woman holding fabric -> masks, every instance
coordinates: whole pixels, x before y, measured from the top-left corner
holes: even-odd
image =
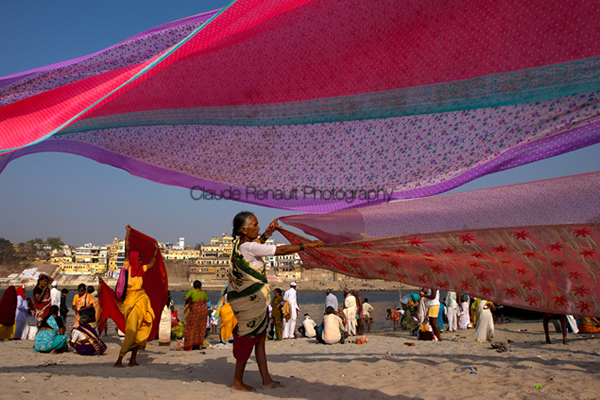
[[[125,355],[130,351],[132,352],[128,366],[134,366],[138,365],[136,358],[139,349],[145,349],[147,340],[150,334],[155,316],[154,312],[151,307],[150,299],[142,287],[144,274],[148,269],[152,268],[155,262],[158,251],[158,245],[155,241],[155,250],[154,255],[149,264],[142,265],[140,252],[129,251],[129,238],[131,226],[127,225],[127,233],[125,241],[125,259],[122,271],[128,273],[127,290],[125,300],[119,303],[119,308],[125,318],[126,328],[125,335],[118,358],[113,367],[124,367],[122,360]]]
[[[51,306],[50,285],[52,283],[53,279],[46,275],[41,275],[38,279],[37,284],[33,291],[34,299],[33,298],[34,308],[34,316],[37,322],[38,328],[44,318],[48,315],[49,311],[49,307]]]
[[[195,349],[200,350],[203,344],[207,325],[207,320],[208,310],[207,303],[209,300],[207,295],[202,289],[202,284],[199,280],[195,280],[193,284],[193,288],[188,291],[184,298],[185,303],[184,320],[184,350],[188,351]]]
[[[319,241],[313,241],[305,244],[295,245],[274,246],[264,245],[265,241],[274,232],[278,220],[273,221],[263,235],[259,237],[260,230],[257,219],[251,212],[241,212],[236,215],[233,221],[233,232],[234,240],[233,249],[230,261],[231,267],[229,281],[228,299],[238,320],[238,324],[233,332],[234,341],[233,354],[236,359],[235,373],[232,388],[241,391],[256,391],[253,387],[243,383],[243,377],[246,364],[254,347],[256,359],[265,389],[284,386],[279,382],[273,380],[268,371],[265,347],[265,337],[269,319],[268,308],[270,301],[270,295],[266,275],[266,269],[262,260],[264,256],[293,254],[306,248],[322,247],[323,243]]]

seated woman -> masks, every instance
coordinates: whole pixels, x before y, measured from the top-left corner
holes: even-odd
[[[481,299],[480,298],[477,311],[475,341],[479,343],[484,343],[491,340],[494,336],[494,319],[492,313],[496,308],[493,302]]]
[[[579,333],[600,333],[600,321],[598,321],[598,319],[591,317],[580,317],[578,325]]]
[[[90,323],[88,315],[82,314],[79,319],[79,326],[73,329],[71,336],[71,341],[70,343],[77,353],[81,355],[100,355],[104,354],[107,348],[106,344],[101,340],[95,328]]]
[[[419,328],[419,324],[417,320],[416,315],[419,303],[419,295],[415,293],[411,293],[409,297],[407,307],[405,311],[401,318],[401,323],[402,329],[412,332]]]
[[[49,309],[49,314],[41,320],[39,330],[34,341],[34,351],[39,352],[51,353],[52,354],[63,352],[67,350],[67,337],[65,334],[65,328],[61,318],[58,317],[59,310],[59,306],[51,306]]]

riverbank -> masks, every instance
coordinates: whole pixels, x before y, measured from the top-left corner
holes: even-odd
[[[283,382],[286,387],[249,394],[229,392],[235,363],[230,346],[214,346],[203,351],[183,352],[160,346],[154,341],[138,356],[141,366],[121,369],[112,368],[120,347],[119,337],[112,335],[105,338],[108,348],[105,356],[80,356],[71,352],[57,355],[33,353],[30,341],[0,341],[3,362],[0,370],[3,380],[3,399],[36,399],[47,395],[80,398],[172,399],[175,395],[178,399],[214,398],[239,400],[280,398],[301,399],[364,399],[469,399],[492,398],[515,399],[594,399],[600,392],[600,339],[587,335],[569,335],[569,344],[562,345],[559,333],[552,332],[553,344],[545,344],[541,320],[513,322],[496,326],[496,340],[506,343],[510,340],[508,351],[499,353],[486,344],[474,343],[474,329],[445,334],[442,342],[415,341],[407,332],[386,330],[369,334],[368,344],[321,345],[304,338],[279,342],[267,341],[267,351],[270,371],[274,378]],[[256,387],[262,386],[257,366],[253,356],[248,363],[245,382]],[[209,340],[216,344],[216,335],[210,334]],[[410,347],[404,343],[416,343]]]

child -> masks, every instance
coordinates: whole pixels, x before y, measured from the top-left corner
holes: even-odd
[[[387,314],[386,320],[392,320],[393,322],[393,329],[395,332],[397,328],[397,324],[400,319],[400,313],[398,310],[394,310],[388,309],[387,310],[388,316]]]

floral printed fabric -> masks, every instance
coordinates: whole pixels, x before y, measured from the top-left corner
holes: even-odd
[[[0,172],[11,159],[35,152],[58,151],[82,155],[158,182],[192,188],[218,195],[236,192],[234,200],[302,211],[325,212],[437,194],[491,172],[503,170],[600,142],[600,32],[596,28],[600,13],[594,0],[576,0],[574,4],[553,0],[540,5],[510,0],[501,4],[490,0],[437,3],[417,2],[400,8],[394,0],[361,1],[307,0],[239,0],[224,9],[164,25],[92,55],[0,79],[0,155]]]
[[[299,215],[280,219],[325,241],[326,247],[300,252],[305,268],[325,268],[356,277],[381,279],[466,293],[498,303],[547,312],[600,316],[600,201],[600,172],[525,184],[402,202],[322,215]],[[293,243],[301,241],[297,235],[282,229],[284,236]],[[525,196],[539,191],[540,195]]]

